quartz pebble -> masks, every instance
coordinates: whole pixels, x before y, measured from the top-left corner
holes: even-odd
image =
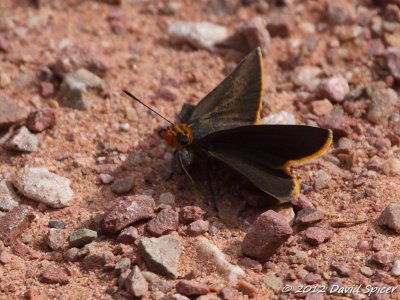
[[[171,40],[175,43],[186,43],[196,48],[209,50],[213,51],[216,44],[223,41],[227,36],[227,29],[223,26],[217,25],[212,23],[206,22],[175,21],[169,25],[168,30],[168,34]]]
[[[13,183],[20,193],[26,197],[54,208],[60,208],[68,206],[71,204],[74,194],[70,186],[70,180],[49,171],[45,168],[32,168],[26,167],[18,171],[13,178]]]
[[[222,274],[225,279],[229,281],[236,281],[240,277],[245,275],[244,271],[238,266],[234,265],[230,263],[226,260],[225,256],[220,249],[206,238],[204,237],[198,237],[195,243],[195,247],[198,252],[203,258],[205,260],[209,260],[215,265],[218,272]]]
[[[22,127],[12,134],[8,140],[4,143],[4,145],[7,149],[24,152],[34,152],[38,151],[39,145],[39,140],[36,135],[32,134],[25,126],[22,126]]]

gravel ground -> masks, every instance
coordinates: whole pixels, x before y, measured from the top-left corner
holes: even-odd
[[[342,0],[338,1],[262,0],[178,0],[174,1],[120,0],[99,1],[1,0],[0,8],[0,299],[191,299],[400,299],[400,101],[398,96],[400,76],[400,3],[396,0]],[[264,92],[262,118],[264,124],[304,124],[333,129],[334,140],[327,154],[305,165],[293,167],[292,171],[301,181],[301,193],[290,203],[280,207],[224,166],[211,161],[206,175],[195,169],[190,171],[196,181],[193,185],[175,165],[173,151],[158,136],[157,131],[169,124],[120,92],[125,87],[174,122],[184,102],[196,104],[224,78],[250,50],[260,46],[264,56]],[[380,289],[369,295],[372,287]]]

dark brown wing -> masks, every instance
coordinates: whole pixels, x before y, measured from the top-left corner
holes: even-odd
[[[245,176],[263,191],[273,196],[282,202],[286,202],[299,191],[299,185],[296,179],[291,177],[288,169],[291,165],[308,161],[325,153],[332,141],[332,134],[330,130],[307,126],[285,125],[250,125],[216,132],[207,136],[198,142],[198,146],[209,153],[212,156],[224,162]]]
[[[194,134],[194,139],[200,139],[206,135],[224,129],[253,124],[258,123],[262,104],[263,76],[263,65],[260,47],[250,53],[237,67],[237,68],[200,102],[190,113],[190,116],[186,115],[185,118],[188,122]]]

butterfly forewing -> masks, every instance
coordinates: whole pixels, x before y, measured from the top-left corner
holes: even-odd
[[[225,129],[254,124],[258,121],[261,107],[263,84],[262,75],[262,61],[261,52],[259,47],[250,53],[227,78],[204,98],[193,110],[188,118],[189,124],[194,134],[194,138],[198,140],[211,133]]]

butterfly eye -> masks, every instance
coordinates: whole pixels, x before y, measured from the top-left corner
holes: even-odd
[[[164,138],[165,134],[167,130],[164,128],[162,130],[161,128],[158,132],[158,135],[162,138]]]
[[[178,133],[177,136],[178,142],[179,144],[184,146],[188,144],[189,144],[189,138],[185,135],[181,133]]]

